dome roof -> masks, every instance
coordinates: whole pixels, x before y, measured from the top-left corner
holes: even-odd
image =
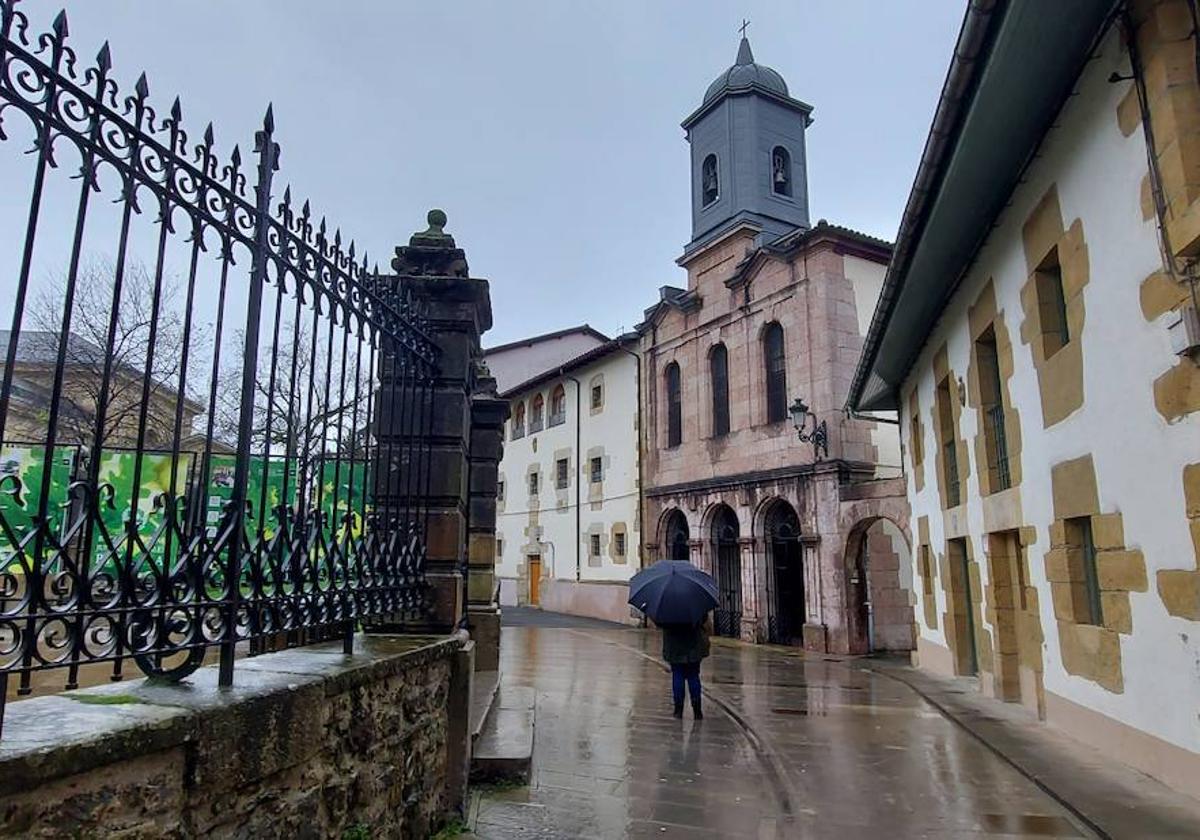
[[[704,97],[704,105],[709,103],[728,91],[743,90],[751,88],[759,88],[785,97],[789,95],[786,83],[779,73],[767,66],[755,63],[748,40],[743,36],[735,64],[720,75],[709,86]]]

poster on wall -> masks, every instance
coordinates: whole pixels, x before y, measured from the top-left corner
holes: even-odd
[[[326,515],[326,520],[340,539],[343,535],[346,522],[346,513],[351,510],[355,514],[350,520],[350,535],[356,538],[362,534],[364,514],[370,510],[370,505],[364,505],[364,495],[367,465],[365,461],[324,462],[322,470],[323,484],[320,501],[322,510]]]
[[[40,445],[4,444],[0,449],[0,513],[8,530],[0,527],[0,563],[14,571],[21,571],[21,564],[15,560],[16,546],[10,540],[8,531],[12,531],[18,546],[33,530],[33,518],[36,514],[46,466],[45,446]],[[55,539],[61,539],[66,526],[70,484],[78,458],[78,448],[74,446],[55,447],[55,462],[50,471],[47,510],[49,530]]]
[[[185,493],[194,456],[190,453],[179,453],[177,462],[170,452],[143,452],[140,478],[135,488],[136,451],[109,450],[101,453],[98,480],[99,487],[112,486],[112,506],[101,504],[101,518],[118,557],[130,556],[136,565],[146,550],[160,567],[169,554],[173,560],[179,549],[177,537],[162,527],[166,521],[163,506],[168,498],[180,499]],[[98,533],[94,539],[93,562],[115,571],[113,551]],[[133,547],[128,546],[126,525],[131,516],[135,517],[137,541]],[[172,463],[176,464],[172,484]]]
[[[246,497],[250,504],[245,526],[248,536],[255,540],[261,523],[264,540],[269,540],[276,534],[277,518],[274,512],[279,505],[295,506],[297,495],[297,465],[282,457],[271,457],[265,464],[262,456],[252,457],[248,476]],[[211,473],[206,497],[205,524],[209,538],[215,538],[221,519],[228,504],[232,499],[237,459],[232,455],[213,455],[211,463]],[[285,502],[285,470],[287,498]]]

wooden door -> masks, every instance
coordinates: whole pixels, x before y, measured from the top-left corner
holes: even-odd
[[[529,604],[533,606],[539,605],[540,601],[541,560],[539,556],[532,555],[527,557],[528,578],[529,586]]]

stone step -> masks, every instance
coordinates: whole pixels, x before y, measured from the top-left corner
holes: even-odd
[[[532,760],[535,722],[535,694],[530,687],[505,687],[500,689],[493,707],[484,724],[483,731],[473,747],[470,778],[472,782],[515,781],[528,783]]]
[[[500,682],[500,671],[476,671],[473,677],[470,710],[470,733],[472,744],[476,741],[480,735],[494,703]]]

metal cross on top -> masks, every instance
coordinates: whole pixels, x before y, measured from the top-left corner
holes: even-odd
[[[743,19],[741,27],[739,28],[742,36],[744,39],[746,36],[746,30],[750,24],[749,20]]]

